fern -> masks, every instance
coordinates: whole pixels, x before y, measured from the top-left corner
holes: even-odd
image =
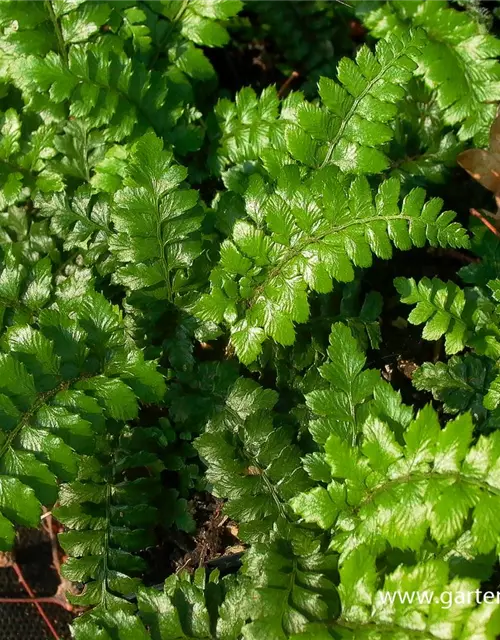
[[[302,181],[297,167],[287,166],[273,190],[259,177],[252,178],[245,194],[246,208],[249,219],[235,221],[231,238],[221,245],[221,263],[211,274],[212,291],[195,306],[194,311],[202,319],[219,323],[223,321],[231,328],[231,341],[240,360],[246,364],[253,362],[261,351],[263,341],[269,336],[282,345],[293,344],[295,337],[294,322],[300,323],[308,320],[309,310],[307,296],[308,290],[324,293],[332,289],[332,280],[351,281],[354,277],[353,265],[367,268],[372,262],[372,253],[387,260],[392,254],[392,244],[401,249],[424,245],[427,239],[432,245],[462,246],[467,244],[465,231],[454,221],[454,214],[450,212],[440,214],[441,202],[435,198],[424,205],[424,191],[415,190],[405,198],[401,210],[398,205],[399,185],[395,180],[386,181],[380,187],[374,203],[368,183],[363,177],[355,180],[348,189],[332,170],[323,170]]]
[[[411,324],[425,324],[422,336],[428,340],[437,340],[444,336],[446,354],[455,354],[463,350],[466,345],[475,347],[479,353],[494,356],[498,353],[498,329],[496,321],[496,305],[480,288],[469,288],[463,289],[451,282],[445,283],[436,278],[432,279],[424,278],[417,284],[414,280],[401,278],[394,281],[402,300],[405,304],[417,304],[408,319]]]
[[[412,381],[417,390],[425,390],[431,392],[435,400],[443,403],[443,410],[448,413],[453,414],[470,411],[478,424],[482,424],[483,428],[495,428],[499,418],[494,412],[491,416],[484,406],[484,398],[494,378],[494,370],[493,363],[488,359],[468,354],[462,357],[454,356],[446,363],[438,362],[434,364],[425,362],[413,375]]]
[[[138,415],[138,397],[147,401],[160,400],[163,394],[163,384],[161,376],[126,339],[116,311],[100,295],[89,292],[80,302],[59,300],[53,307],[40,310],[37,320],[38,329],[24,322],[9,327],[2,340],[2,408],[4,429],[0,451],[0,465],[2,476],[2,548],[8,548],[12,543],[14,532],[12,522],[36,527],[41,513],[41,504],[52,505],[57,497],[57,478],[69,480],[76,475],[78,464],[76,453],[92,452],[94,438],[104,429],[106,420],[130,420]],[[78,310],[78,318],[71,318],[68,309]]]
[[[163,0],[6,2],[0,11],[0,549],[11,550],[17,526],[38,526],[43,509],[50,509],[63,527],[64,576],[82,587],[69,600],[86,610],[71,627],[77,640],[252,640],[470,638],[493,640],[500,632],[499,603],[400,601],[396,592],[468,593],[494,583],[499,546],[498,487],[500,376],[498,237],[474,220],[471,240],[448,205],[481,207],[481,201],[464,203],[451,173],[457,154],[472,141],[481,144],[494,114],[498,87],[496,23],[471,3],[462,12],[445,2],[307,3],[248,3],[231,0]],[[422,364],[398,393],[378,371],[412,352],[413,331],[403,346],[392,327],[404,324],[386,274],[415,276],[414,261],[425,244],[433,248],[423,274],[442,260],[468,260],[458,274],[465,284],[426,278],[396,278],[402,304],[414,305],[408,322],[423,326],[423,339],[444,342],[445,358]],[[185,545],[207,543],[215,557],[193,570],[168,575],[179,550],[151,571],[153,548]],[[217,534],[223,546],[228,532],[242,543],[237,551],[209,542],[215,520],[203,524],[198,504],[207,492],[217,497]],[[411,251],[411,260],[384,265],[396,250]],[[373,50],[361,43],[367,26],[378,41]],[[470,247],[477,259],[450,251]]]
[[[353,553],[341,569],[339,591],[342,602],[342,615],[334,622],[327,625],[311,624],[305,632],[292,636],[292,640],[328,640],[333,637],[354,638],[361,640],[395,637],[405,640],[421,637],[429,639],[440,638],[450,639],[475,637],[486,639],[495,639],[499,626],[498,610],[493,603],[482,603],[478,608],[469,603],[469,594],[477,589],[479,583],[474,580],[455,577],[450,580],[448,564],[441,560],[430,560],[410,567],[400,566],[394,572],[381,576],[377,569],[374,557],[361,547]],[[402,602],[398,600],[398,593],[415,593],[418,591],[427,595],[430,602]],[[449,601],[447,596],[443,598],[443,606],[439,606],[432,598],[433,594],[453,594],[455,601]]]
[[[162,427],[110,429],[94,456],[83,459],[76,481],[62,486],[59,495],[59,505],[55,512],[56,517],[71,530],[59,535],[60,543],[70,557],[63,566],[64,577],[75,582],[87,583],[83,593],[72,600],[80,606],[98,605],[98,611],[126,605],[113,594],[134,595],[141,581],[132,576],[143,573],[147,568],[145,560],[134,553],[153,545],[155,541],[153,528],[161,524],[176,524],[179,528],[192,529],[194,522],[187,516],[185,500],[179,501],[176,491],[164,492],[161,483],[161,474],[170,455],[169,444],[173,434],[166,424]]]
[[[495,59],[499,51],[499,40],[488,34],[483,24],[469,13],[456,11],[445,2],[386,2],[384,6],[367,16],[366,23],[376,37],[384,36],[388,33],[405,34],[408,28],[424,28],[429,43],[415,56],[426,83],[434,92],[446,124],[451,125],[460,124],[459,139],[464,140],[474,137],[477,142],[486,142],[487,134],[495,113],[494,101],[498,99],[498,85],[500,67]]]
[[[322,105],[316,105],[304,101],[299,94],[292,94],[283,102],[279,119],[276,93],[269,89],[258,100],[251,90],[245,89],[238,95],[235,106],[227,101],[219,103],[216,113],[222,133],[220,154],[223,167],[231,161],[255,160],[262,157],[266,168],[275,175],[281,166],[288,163],[289,155],[296,161],[312,168],[316,168],[334,164],[347,173],[369,174],[383,171],[390,163],[379,148],[394,137],[390,124],[397,116],[397,104],[405,95],[404,89],[411,78],[416,65],[412,61],[422,43],[422,33],[416,32],[400,39],[391,37],[379,44],[374,55],[367,46],[360,48],[355,62],[345,57],[337,68],[338,82],[322,77],[318,84]]]
[[[360,447],[351,448],[337,436],[331,434],[325,444],[326,460],[331,468],[332,480],[327,489],[320,487],[293,499],[293,508],[307,521],[316,522],[326,529],[336,525],[332,545],[345,559],[359,544],[366,545],[375,553],[381,553],[387,543],[400,548],[419,550],[427,534],[440,546],[453,544],[463,532],[471,532],[470,546],[476,554],[488,553],[496,548],[497,534],[491,521],[498,498],[498,489],[495,479],[497,436],[483,437],[471,447],[472,422],[466,413],[450,422],[441,431],[436,414],[427,407],[417,415],[404,434],[404,446],[398,443],[391,428],[376,416],[369,417],[362,426],[363,441]]]
[[[261,388],[250,380],[239,379],[229,391],[225,407],[212,419],[208,422],[205,433],[195,440],[195,446],[201,457],[208,465],[207,478],[215,495],[229,500],[225,510],[228,515],[241,524],[239,534],[242,540],[255,541],[265,540],[275,530],[286,525],[290,518],[287,501],[299,487],[306,488],[309,483],[300,463],[300,452],[292,440],[285,426],[274,426],[272,416],[269,412],[277,401],[276,393]]]
[[[114,279],[132,290],[149,287],[161,287],[164,291],[161,296],[171,301],[173,294],[179,292],[172,272],[189,266],[200,251],[200,244],[193,235],[199,228],[202,217],[200,209],[195,208],[198,200],[198,194],[193,190],[177,190],[186,177],[186,171],[182,166],[172,164],[172,157],[170,153],[163,151],[161,141],[153,135],[147,135],[136,143],[128,165],[124,188],[115,194],[111,218],[117,233],[110,239],[110,249],[120,264]],[[138,224],[138,214],[142,216]]]

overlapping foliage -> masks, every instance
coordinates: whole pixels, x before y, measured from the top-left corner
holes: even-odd
[[[17,526],[37,526],[45,507],[64,525],[59,540],[68,557],[62,573],[84,587],[71,601],[88,608],[71,629],[77,640],[268,640],[430,638],[492,640],[500,634],[499,603],[469,601],[466,596],[494,579],[499,550],[500,290],[499,241],[486,227],[465,229],[463,211],[449,211],[449,201],[463,205],[445,186],[459,154],[468,146],[486,147],[499,96],[499,44],[477,3],[419,2],[281,3],[210,0],[0,2],[0,548],[11,549]],[[402,304],[414,305],[407,322],[423,326],[423,339],[444,342],[444,356],[417,368],[412,385],[435,403],[411,407],[381,374],[383,360],[375,353],[390,331],[405,324],[400,317],[388,329],[384,310],[397,304],[394,290],[386,300],[388,283],[372,279],[373,268],[407,250],[422,263],[437,251],[473,250],[457,281],[425,277],[396,277],[395,286]],[[181,530],[196,535],[198,492],[206,491],[224,502],[223,513],[245,550],[232,559],[230,575],[202,566],[168,576],[161,589],[153,585],[148,549],[175,544]],[[297,72],[280,87],[240,87],[233,98],[224,88],[227,57],[257,44],[279,58],[278,69]],[[398,592],[454,593],[448,607],[434,600],[400,602]]]

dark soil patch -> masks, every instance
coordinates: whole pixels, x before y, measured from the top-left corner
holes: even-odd
[[[169,575],[185,570],[191,572],[201,567],[219,568],[222,574],[236,571],[240,565],[239,559],[243,551],[243,547],[237,537],[238,530],[236,524],[223,514],[224,501],[218,499],[208,493],[196,493],[190,501],[189,506],[196,523],[196,530],[192,535],[182,531],[172,531],[161,545],[147,550],[144,555],[153,570],[145,577],[145,583],[152,585],[160,585]]]

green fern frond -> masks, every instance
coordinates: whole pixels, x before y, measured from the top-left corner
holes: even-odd
[[[475,445],[472,440],[473,423],[469,414],[463,414],[441,429],[435,411],[429,406],[421,410],[403,434],[403,443],[399,442],[393,429],[376,415],[369,416],[362,426],[362,441],[359,446],[352,447],[336,435],[330,435],[325,445],[326,460],[330,466],[332,479],[327,488],[319,487],[293,498],[292,507],[308,522],[315,522],[325,529],[333,529],[331,546],[345,559],[361,544],[366,544],[373,553],[383,552],[387,544],[400,548],[419,551],[427,534],[440,546],[450,545],[467,530],[471,533],[471,548],[476,555],[497,550],[498,531],[493,516],[500,498],[497,476],[497,452],[500,442],[497,431],[489,437],[481,436]]]
[[[146,401],[161,400],[164,393],[164,383],[154,364],[145,362],[142,354],[126,339],[121,321],[115,309],[100,295],[90,292],[80,300],[61,301],[39,313],[36,328],[25,323],[10,326],[2,338],[0,361],[2,373],[0,377],[2,424],[0,451],[0,481],[2,485],[1,524],[1,548],[10,548],[14,534],[13,523],[37,527],[42,505],[51,505],[57,500],[57,479],[68,481],[77,474],[78,459],[74,451],[92,453],[94,440],[103,431],[106,420],[132,420],[138,415],[138,398]]]
[[[480,259],[476,262],[473,262],[463,267],[459,271],[459,275],[465,283],[482,287],[486,286],[490,280],[496,279],[500,278],[500,240],[493,234],[482,224],[478,226],[472,226],[471,250]]]
[[[207,3],[202,0],[161,0],[161,13],[177,25],[184,37],[200,45],[211,47],[221,47],[229,41],[229,34],[223,23],[238,13],[244,4],[239,0],[216,0]]]
[[[448,413],[453,414],[470,411],[477,423],[484,429],[490,429],[500,427],[500,416],[488,413],[483,402],[489,388],[495,377],[495,370],[491,360],[470,354],[463,356],[453,356],[447,363],[439,362],[435,364],[426,362],[414,372],[412,379],[413,384],[417,390],[431,392],[435,400],[443,403],[443,410]]]
[[[415,55],[419,66],[418,73],[424,77],[426,83],[435,94],[447,125],[460,125],[458,136],[461,141],[474,138],[477,144],[486,143],[490,126],[496,111],[495,101],[500,99],[500,65],[496,60],[500,52],[500,40],[489,34],[484,25],[469,13],[457,11],[445,2],[388,2],[365,18],[365,23],[376,37],[386,37],[388,33],[405,34],[409,28],[424,28],[429,43]]]
[[[409,322],[416,325],[425,324],[422,335],[426,340],[437,340],[444,336],[446,353],[451,355],[462,351],[466,345],[474,347],[478,353],[498,357],[500,352],[498,324],[496,318],[496,306],[488,296],[478,288],[469,288],[462,289],[452,282],[445,283],[437,278],[424,278],[417,283],[414,279],[396,278],[394,282],[404,304],[417,304],[408,317]]]
[[[301,180],[298,167],[290,165],[283,169],[275,187],[268,185],[258,176],[252,177],[245,195],[246,210],[249,220],[236,220],[231,238],[222,243],[220,264],[211,273],[211,295],[204,295],[194,308],[194,313],[203,320],[226,324],[231,329],[231,341],[240,360],[247,365],[260,355],[263,341],[268,337],[283,345],[293,344],[295,337],[294,323],[305,323],[309,316],[308,291],[326,293],[332,290],[332,281],[348,282],[354,279],[354,266],[367,267],[372,264],[372,253],[387,260],[392,254],[392,245],[403,250],[429,243],[434,246],[467,246],[466,231],[454,220],[455,214],[451,212],[440,213],[442,202],[436,198],[424,203],[426,193],[419,189],[411,191],[399,209],[399,184],[394,178],[382,183],[374,202],[368,182],[364,177],[357,178],[348,188],[331,167],[315,173],[305,180]]]
[[[332,326],[327,353],[330,361],[319,367],[319,372],[328,384],[327,388],[313,391],[306,395],[306,404],[318,418],[311,423],[309,429],[315,441],[319,444],[324,444],[330,434],[336,434],[344,440],[355,444],[358,436],[358,414],[362,405],[373,397],[373,392],[381,380],[379,372],[375,370],[364,370],[366,358],[348,327],[338,323]]]
[[[338,615],[339,604],[338,597],[334,583],[337,567],[337,556],[326,549],[324,544],[309,533],[294,531],[290,540],[281,540],[265,545],[254,545],[246,554],[244,560],[243,574],[249,576],[256,592],[251,613],[252,621],[243,628],[243,637],[255,640],[262,638],[273,638],[284,640],[305,629],[310,621],[326,621]]]
[[[216,144],[209,161],[210,166],[216,173],[220,173],[230,165],[242,165],[247,162],[257,162],[267,150],[274,149],[282,152],[286,151],[285,138],[285,130],[288,122],[293,121],[294,108],[304,99],[301,93],[294,93],[280,102],[276,88],[271,86],[263,90],[259,97],[252,88],[247,87],[238,92],[234,102],[227,99],[220,99],[214,110],[217,127],[213,134]]]
[[[97,3],[80,0],[69,2],[58,0],[51,0],[47,2],[28,1],[22,5],[14,1],[3,1],[0,11],[0,26],[3,30],[1,46],[3,54],[12,60],[17,57],[29,55],[45,56],[51,51],[56,51],[65,56],[69,45],[86,41],[101,33],[100,30],[110,16],[112,3],[102,2]]]
[[[213,571],[208,578],[205,569],[199,567],[191,577],[186,571],[171,576],[165,581],[164,590],[160,591],[152,588],[140,588],[137,595],[139,615],[132,613],[125,605],[116,610],[93,610],[75,622],[74,631],[76,640],[88,640],[92,638],[120,640],[182,640],[190,638],[201,640],[236,640],[241,637],[240,632],[249,614],[252,604],[250,599],[251,589],[243,580],[235,580],[235,576],[219,577],[219,571]]]
[[[397,103],[405,96],[405,87],[411,79],[416,68],[414,61],[422,47],[423,35],[421,31],[406,33],[399,38],[392,35],[378,43],[374,55],[366,45],[359,50],[354,61],[347,58],[342,59],[337,70],[338,82],[322,77],[319,82],[319,92],[325,109],[306,103],[300,104],[296,111],[297,125],[286,127],[287,147],[293,158],[311,167],[333,164],[345,172],[360,173],[379,173],[389,166],[388,158],[378,149],[393,138],[393,132],[389,124],[397,115]]]
[[[224,511],[240,524],[239,537],[246,541],[265,540],[290,519],[291,514],[287,504],[288,499],[296,492],[298,487],[309,487],[309,482],[300,462],[300,452],[286,427],[274,425],[272,409],[277,400],[276,393],[262,388],[251,380],[240,378],[229,391],[225,407],[208,422],[205,433],[195,440],[195,447],[208,468],[206,476],[216,496],[229,499]]]
[[[44,58],[32,56],[20,60],[14,74],[15,83],[22,91],[29,109],[36,110],[42,106],[50,112],[53,118],[60,120],[70,115],[74,118],[85,118],[92,128],[106,127],[103,131],[104,139],[110,141],[120,141],[131,134],[137,123],[142,123],[142,127],[162,128],[157,132],[167,132],[182,113],[182,96],[191,89],[185,79],[183,88],[181,76],[176,82],[167,75],[147,71],[140,62],[130,60],[123,52],[109,44],[99,43],[71,46],[67,65],[62,57],[52,51]],[[69,111],[65,111],[69,100]]]
[[[185,168],[172,162],[172,153],[163,150],[163,142],[153,134],[147,134],[136,142],[130,155],[123,188],[114,195],[111,217],[116,233],[111,236],[109,243],[110,251],[119,265],[114,275],[114,281],[123,285],[131,291],[155,287],[156,296],[171,301],[182,286],[182,277],[176,274],[189,266],[200,253],[201,246],[196,234],[199,230],[203,216],[202,207],[197,207],[198,195],[197,191],[179,188],[188,174]]]
[[[36,262],[32,267],[27,267],[14,258],[13,254],[9,251],[4,258],[3,268],[0,274],[0,322],[1,334],[5,327],[18,324],[31,323],[42,308],[47,305],[54,293],[53,282],[52,263],[48,257]]]
[[[340,570],[340,583],[338,588],[342,606],[342,613],[335,621],[326,625],[311,624],[304,633],[292,636],[290,640],[329,640],[333,637],[348,640],[378,640],[393,638],[400,640],[414,640],[418,638],[429,640],[450,640],[472,638],[479,640],[495,640],[500,628],[500,609],[496,603],[485,601],[478,605],[472,596],[479,588],[480,582],[470,578],[452,577],[447,563],[440,559],[429,560],[412,566],[399,566],[395,571],[381,575],[374,556],[365,548],[361,547],[354,552]],[[409,597],[411,601],[401,600],[402,593]],[[415,597],[418,592],[420,599]]]
[[[61,545],[70,557],[63,566],[63,575],[72,582],[86,583],[84,592],[71,600],[76,604],[86,606],[92,605],[105,610],[121,604],[114,599],[118,596],[130,596],[135,594],[141,582],[136,576],[146,571],[147,563],[135,553],[155,544],[154,528],[159,525],[175,524],[179,528],[191,529],[194,524],[187,515],[185,500],[178,501],[176,491],[164,491],[161,480],[161,474],[172,455],[169,450],[173,432],[165,423],[157,427],[118,428],[108,427],[107,433],[101,437],[94,456],[85,458],[80,462],[77,480],[61,487],[55,516],[69,530],[59,535]]]
[[[50,219],[50,231],[64,241],[63,248],[67,251],[81,251],[86,264],[96,266],[101,274],[112,272],[114,267],[113,262],[109,255],[108,242],[111,234],[109,204],[105,199],[96,199],[89,188],[84,186],[79,188],[70,202],[65,194],[58,193],[44,198],[40,197],[35,200],[35,205],[42,216]]]
[[[56,155],[55,140],[56,129],[53,125],[43,124],[35,128],[22,121],[21,116],[11,107],[1,114],[0,129],[1,140],[0,145],[0,210],[4,210],[7,206],[26,201],[32,192],[43,192],[60,191],[63,187],[63,181],[50,166],[50,159]]]
[[[390,125],[398,114],[397,103],[405,97],[405,88],[412,77],[416,66],[413,61],[422,45],[424,37],[420,31],[399,38],[391,36],[377,44],[375,54],[365,45],[359,50],[355,62],[347,58],[342,59],[337,69],[338,81],[323,77],[319,80],[320,105],[305,101],[300,93],[292,94],[282,102],[280,111],[276,91],[271,88],[265,90],[259,100],[252,89],[246,88],[239,93],[234,104],[226,100],[219,102],[216,113],[221,134],[220,146],[217,152],[219,167],[262,159],[266,169],[276,177],[281,166],[289,163],[290,155],[296,161],[312,168],[334,164],[346,173],[367,174],[380,172],[388,168],[389,160],[380,148],[393,138],[394,132]]]

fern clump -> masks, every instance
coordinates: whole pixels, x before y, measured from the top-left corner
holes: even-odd
[[[78,611],[70,631],[75,640],[327,640],[494,639],[500,635],[500,604],[481,595],[499,579],[500,243],[487,194],[469,185],[456,160],[498,199],[498,29],[494,16],[475,2],[435,2],[279,3],[220,0],[68,1],[20,2],[5,0],[0,8],[0,550],[12,551],[18,527],[38,527],[46,511],[59,523],[63,578],[76,584],[66,604]]]

